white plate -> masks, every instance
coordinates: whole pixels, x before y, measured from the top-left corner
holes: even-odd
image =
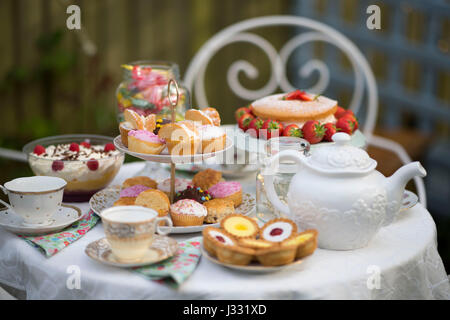
[[[185,163],[200,162],[205,159],[220,155],[227,151],[229,149],[233,147],[233,141],[228,136],[226,139],[226,144],[224,149],[216,152],[191,155],[181,156],[173,156],[168,153],[167,148],[163,150],[161,154],[148,154],[140,153],[129,151],[127,147],[124,146],[121,140],[121,136],[120,135],[114,138],[114,143],[117,149],[123,152],[144,160],[149,161],[163,163]]]
[[[83,217],[81,210],[77,207],[65,204],[62,204],[57,211],[52,219],[52,223],[44,226],[26,226],[22,224],[23,218],[14,213],[11,209],[5,209],[0,211],[0,226],[14,233],[24,235],[39,235],[53,233],[61,230],[79,220]]]
[[[98,216],[104,210],[113,206],[114,202],[119,199],[121,187],[119,185],[115,185],[104,189],[98,192],[92,196],[89,202],[91,208]],[[255,208],[255,198],[248,194],[243,192],[243,200],[242,204],[235,208],[235,212],[238,214],[248,215],[252,213]],[[173,227],[171,233],[176,234],[190,233],[201,232],[204,228],[208,226],[219,227],[219,223],[214,224],[204,224],[200,226]],[[160,227],[162,231],[166,231],[167,227]]]
[[[143,257],[139,262],[129,263],[125,263],[117,260],[111,250],[110,245],[105,237],[90,243],[85,249],[85,253],[91,258],[101,263],[112,266],[126,268],[143,266],[160,262],[171,257],[176,254],[178,247],[177,241],[166,236],[159,235],[155,235],[153,242]]]
[[[290,264],[279,266],[264,266],[256,262],[252,262],[248,265],[245,266],[241,265],[234,265],[226,263],[220,262],[217,258],[210,255],[202,246],[201,249],[202,255],[206,257],[210,261],[215,264],[228,268],[240,271],[248,272],[253,273],[258,273],[275,272],[284,270],[294,266],[297,266],[304,261],[300,259],[295,261]]]

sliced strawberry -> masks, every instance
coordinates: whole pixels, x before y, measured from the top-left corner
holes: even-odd
[[[36,145],[33,151],[35,154],[40,155],[46,152],[45,146],[44,148],[42,145]]]
[[[321,142],[323,138],[325,133],[325,129],[323,125],[321,125],[318,121],[314,120],[309,120],[303,125],[302,129],[304,137],[310,144],[313,144]]]
[[[263,138],[268,140],[272,138],[273,137],[278,137],[282,135],[283,129],[283,125],[277,121],[269,119],[264,122],[264,123],[262,127],[263,130],[261,132]]]
[[[287,136],[294,137],[302,138],[303,136],[302,130],[300,129],[298,125],[294,124],[292,124],[285,127],[282,133],[283,136]]]
[[[86,164],[88,168],[92,171],[96,171],[97,170],[99,166],[99,162],[98,161],[94,159],[89,159],[91,160],[88,160]]]
[[[109,143],[107,143],[104,148],[104,152],[115,151],[116,149],[114,145],[115,144]]]
[[[55,160],[54,162],[53,160],[52,166],[52,170],[55,171],[60,171],[64,169],[64,162],[60,160]]]
[[[260,133],[261,128],[262,129],[264,122],[265,121],[259,118],[256,118],[251,121],[247,130],[247,134],[248,133],[252,136],[258,138]]]
[[[80,145],[86,148],[90,148],[91,146],[89,142],[85,141],[81,143],[80,144]]]
[[[237,122],[238,122],[241,117],[245,114],[251,114],[251,110],[247,107],[240,107],[242,108],[238,108],[235,112],[235,118]]]
[[[332,140],[332,136],[338,131],[335,125],[336,124],[331,123],[327,123],[324,125],[325,131],[325,132],[323,140],[329,142],[333,141]]]
[[[337,109],[334,115],[334,116],[338,119],[344,115],[345,114],[347,110],[339,106],[337,106]]]
[[[307,93],[303,91],[297,89],[297,90],[291,92],[287,94],[283,97],[283,100],[296,100],[309,101],[313,101],[313,99],[309,97]]]
[[[246,131],[248,128],[251,122],[254,118],[251,114],[246,113],[241,116],[238,121],[238,125],[241,130]]]
[[[79,152],[80,150],[79,145],[76,143],[71,143],[69,149],[71,151],[75,152]]]
[[[341,131],[351,135],[353,132],[355,128],[355,125],[353,119],[347,116],[346,116],[339,118],[337,122],[336,123],[336,127]]]

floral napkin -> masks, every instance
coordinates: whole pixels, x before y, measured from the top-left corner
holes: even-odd
[[[160,263],[133,269],[133,270],[149,279],[164,283],[174,288],[178,288],[194,271],[199,261],[201,254],[200,248],[202,239],[201,237],[195,237],[178,243],[179,247],[176,255]]]
[[[30,244],[35,247],[39,249],[49,258],[80,238],[97,224],[99,218],[91,209],[85,216],[84,218],[74,223],[63,230],[56,233],[39,236],[29,236],[19,235],[19,237],[23,239]]]

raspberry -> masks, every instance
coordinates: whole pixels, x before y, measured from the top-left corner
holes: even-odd
[[[97,170],[99,166],[99,162],[97,160],[93,159],[87,161],[87,166],[91,171],[95,171]]]
[[[46,149],[41,145],[36,145],[33,152],[38,155],[40,155],[44,153],[45,153]]]
[[[274,228],[270,233],[271,236],[277,236],[282,234],[283,232],[284,231],[280,228]]]
[[[77,143],[71,143],[69,149],[69,150],[74,152],[78,152],[80,151],[79,146]]]
[[[217,240],[223,243],[225,242],[225,240],[222,236],[218,235],[216,237]]]
[[[107,143],[104,148],[104,152],[107,152],[116,150],[114,145],[111,143]]]
[[[80,145],[86,148],[90,148],[91,147],[90,143],[85,141],[86,142],[82,142]]]
[[[64,162],[60,160],[55,160],[54,162],[53,160],[52,166],[52,170],[54,171],[58,171],[63,170],[64,166]]]

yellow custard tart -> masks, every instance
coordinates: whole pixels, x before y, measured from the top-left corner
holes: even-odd
[[[256,222],[252,219],[246,216],[238,214],[232,214],[227,216],[221,220],[221,227],[226,231],[238,239],[247,238],[256,238],[259,231],[259,228]]]
[[[318,232],[314,229],[310,229],[300,233],[289,239],[282,242],[282,245],[288,245],[286,246],[294,245],[297,247],[296,252],[296,258],[299,259],[310,255],[314,252],[317,247],[317,238]]]
[[[259,235],[261,239],[272,242],[281,242],[286,240],[290,238],[297,233],[297,225],[291,220],[284,218],[279,218],[268,221],[261,229]]]
[[[270,248],[276,245],[276,243],[267,241],[266,240],[249,238],[244,238],[239,240],[239,245],[243,247],[254,249],[265,249]]]
[[[295,245],[287,245],[278,244],[266,249],[260,249],[256,250],[255,254],[256,260],[260,263],[265,266],[277,266],[289,264],[293,262],[296,258],[297,246]]]

